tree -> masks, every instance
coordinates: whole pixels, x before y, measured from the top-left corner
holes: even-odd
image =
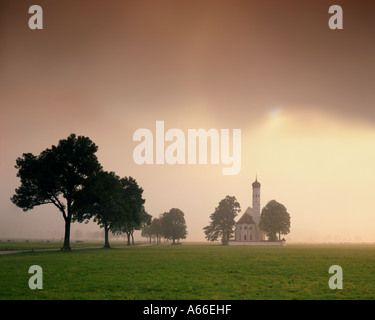
[[[277,238],[276,234],[278,233],[279,239],[281,234],[288,234],[290,231],[290,216],[285,206],[272,199],[262,210],[260,219],[259,228],[264,232],[265,232],[268,237],[270,241],[275,241]]]
[[[120,180],[123,188],[123,192],[122,196],[123,198],[122,211],[127,214],[123,216],[126,218],[121,222],[121,226],[117,230],[119,233],[124,232],[127,234],[127,245],[130,246],[130,237],[133,237],[133,245],[134,243],[134,239],[133,236],[134,230],[140,230],[143,224],[147,224],[150,220],[151,216],[146,213],[144,206],[145,201],[142,196],[143,192],[143,189],[139,187],[135,179],[131,177],[125,177]]]
[[[115,232],[119,227],[120,222],[127,218],[122,215],[127,214],[122,210],[123,192],[123,188],[119,177],[112,172],[101,171],[87,180],[83,187],[79,192],[74,206],[76,214],[73,220],[79,222],[88,221],[92,218],[101,228],[104,228],[105,238],[104,248],[110,248],[109,239],[109,231]]]
[[[241,210],[240,205],[234,196],[227,196],[219,202],[219,206],[215,208],[215,212],[210,215],[211,222],[208,226],[204,227],[205,236],[208,241],[216,241],[220,236],[223,245],[227,245],[230,238],[233,234],[233,229],[235,225],[235,218]]]
[[[169,212],[164,212],[161,219],[162,231],[163,236],[167,239],[172,239],[174,245],[176,239],[185,239],[187,234],[187,228],[184,216],[184,214],[181,210],[176,208],[172,208]]]
[[[142,229],[141,235],[142,237],[146,237],[147,241],[149,241],[151,244],[151,238],[152,234],[151,229],[151,225],[145,225]]]
[[[152,216],[145,211],[143,206],[143,210],[141,212],[140,223],[135,225],[135,227],[132,233],[131,232],[132,239],[132,243],[134,246],[134,238],[133,233],[134,235],[134,230],[142,230],[145,228],[149,227],[151,223]]]
[[[91,176],[102,169],[95,154],[99,148],[88,138],[83,136],[77,136],[72,134],[66,139],[60,140],[57,146],[53,146],[45,150],[38,156],[27,152],[17,159],[15,168],[18,169],[17,177],[21,179],[21,186],[15,190],[15,195],[10,199],[14,204],[26,211],[33,209],[36,206],[47,204],[52,204],[56,206],[62,214],[65,222],[65,231],[63,249],[70,250],[70,228],[72,219],[75,213],[73,207],[79,191],[90,176]]]
[[[157,218],[153,218],[150,227],[150,231],[151,235],[157,236],[156,237],[156,241],[158,245],[160,243],[160,239],[162,235],[163,232],[162,227],[161,217]]]
[[[134,231],[136,230],[140,230],[144,227],[142,226],[148,226],[146,225],[150,224],[151,215],[150,215],[142,208],[141,212],[139,217],[136,218],[140,220],[138,220],[130,219],[125,221],[124,225],[122,226],[121,231],[127,234],[127,245],[130,245],[130,236],[131,238],[131,244],[134,245]]]

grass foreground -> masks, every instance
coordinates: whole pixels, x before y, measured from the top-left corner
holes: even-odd
[[[284,247],[234,247],[210,245],[183,245],[178,246],[164,245],[156,246],[84,250],[37,252],[31,252],[0,256],[0,275],[2,283],[0,290],[0,299],[22,300],[27,299],[62,299],[66,300],[77,299],[168,300],[172,299],[181,300],[201,299],[206,300],[291,299],[347,299],[351,300],[375,299],[375,245],[288,245]],[[328,272],[330,265],[340,265],[343,271],[343,289],[330,290],[328,283],[331,276]],[[28,285],[29,278],[33,275],[28,272],[30,265],[40,265],[43,271],[43,289],[31,290]]]

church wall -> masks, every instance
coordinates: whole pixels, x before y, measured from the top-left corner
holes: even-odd
[[[252,241],[256,240],[255,226],[250,224],[239,224],[241,225],[237,225],[235,231],[235,241]]]

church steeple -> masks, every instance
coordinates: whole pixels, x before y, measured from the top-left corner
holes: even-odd
[[[263,241],[265,238],[264,233],[260,230],[259,226],[260,218],[260,190],[261,184],[257,181],[257,175],[255,180],[252,184],[252,198],[253,202],[252,203],[253,207],[248,207],[242,216],[236,224],[235,235],[235,241],[245,242],[252,241]]]
[[[260,188],[261,184],[257,181],[257,175],[256,177],[256,181],[252,183],[253,190],[255,188],[261,189]]]
[[[255,182],[252,183],[253,191],[253,214],[254,220],[258,225],[260,218],[260,189],[261,185],[257,180],[257,176]]]

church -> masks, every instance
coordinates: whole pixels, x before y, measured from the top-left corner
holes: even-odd
[[[235,226],[235,241],[244,242],[257,241],[261,241],[265,240],[265,236],[263,232],[259,229],[260,213],[260,189],[261,185],[257,180],[252,183],[252,191],[253,189],[252,198],[252,207],[248,207],[246,210],[237,222]]]

